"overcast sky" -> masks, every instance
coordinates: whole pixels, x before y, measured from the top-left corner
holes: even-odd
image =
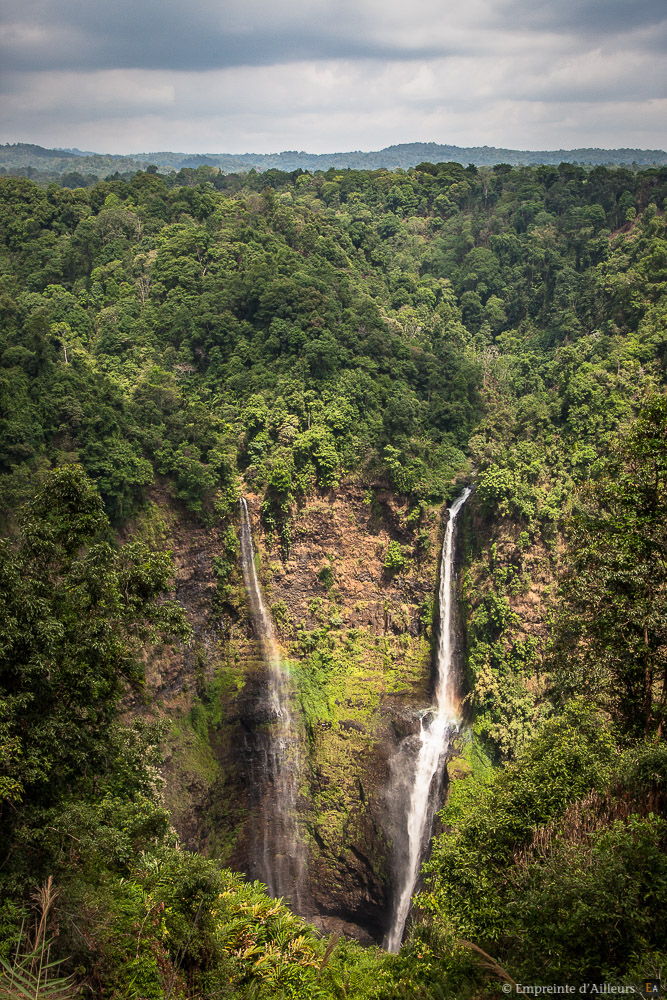
[[[378,149],[393,143],[419,141],[532,149],[571,148],[581,146],[660,148],[667,147],[667,3],[663,0],[391,0],[101,0],[3,0],[0,27],[1,142],[24,141],[102,151],[273,152],[290,148],[318,152]]]

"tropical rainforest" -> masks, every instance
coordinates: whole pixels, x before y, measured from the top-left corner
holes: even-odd
[[[0,996],[123,1000],[483,998],[524,983],[619,989],[667,976],[667,393],[667,169],[561,165],[479,167],[423,162],[410,170],[225,173],[207,165],[162,175],[153,167],[79,188],[0,177]],[[475,483],[458,531],[462,718],[430,851],[399,955],[381,948],[392,851],[381,808],[388,750],[415,706],[428,704],[443,512],[465,483]],[[262,678],[239,567],[239,500],[251,501],[260,574],[297,691],[306,766],[300,793],[313,879],[311,906],[298,915],[252,876],[253,769],[242,762],[255,723],[247,707]],[[340,933],[368,919],[369,933]]]

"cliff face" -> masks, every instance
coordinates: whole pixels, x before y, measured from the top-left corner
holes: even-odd
[[[292,662],[308,738],[308,798],[303,815],[311,851],[311,907],[333,927],[337,921],[353,922],[380,938],[387,913],[390,874],[387,835],[390,824],[385,796],[389,775],[389,760],[409,719],[411,707],[427,703],[431,659],[429,618],[436,573],[439,521],[435,513],[428,525],[430,545],[418,560],[410,550],[405,567],[391,573],[383,566],[390,542],[413,538],[406,523],[407,510],[398,506],[389,493],[366,494],[351,486],[333,497],[312,497],[298,513],[290,556],[284,565],[277,564],[268,589],[288,657]]]
[[[307,845],[308,871],[301,910],[325,929],[341,929],[364,940],[380,939],[385,929],[391,880],[388,835],[392,819],[386,797],[390,759],[400,739],[414,730],[414,709],[430,701],[431,629],[441,531],[440,510],[421,512],[421,524],[389,493],[348,485],[331,495],[311,496],[295,514],[290,554],[285,560],[261,529],[258,497],[248,497],[260,578],[293,683],[296,714],[302,733],[303,778],[298,801],[299,821]],[[174,509],[163,494],[156,494],[148,514],[129,529],[173,550],[176,569],[176,597],[186,608],[195,636],[189,649],[162,647],[148,660],[146,698],[133,709],[166,720],[169,736],[164,772],[165,800],[178,834],[188,847],[221,857],[233,867],[259,878],[256,818],[263,794],[262,741],[268,737],[262,695],[267,678],[248,612],[240,571],[234,564],[221,583],[219,555],[230,543],[229,531],[203,527]],[[394,569],[384,567],[389,544],[393,541]]]

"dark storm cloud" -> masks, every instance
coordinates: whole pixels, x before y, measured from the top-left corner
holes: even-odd
[[[297,10],[261,0],[243,4],[229,0],[224,4],[201,1],[186,4],[178,0],[118,0],[114,3],[101,3],[89,0],[62,0],[46,3],[39,0],[5,3],[4,28],[0,37],[0,60],[5,69],[24,71],[131,68],[185,70],[202,70],[248,65],[268,65],[307,59],[376,59],[425,58],[442,54],[442,47],[425,44],[411,45],[398,39],[388,42],[373,32],[373,10],[362,3],[342,5],[329,0],[302,4]]]

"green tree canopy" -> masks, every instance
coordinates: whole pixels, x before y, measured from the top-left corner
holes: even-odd
[[[563,587],[565,603],[555,639],[555,657],[559,666],[558,685],[566,691],[587,691],[619,717],[628,733],[663,735],[667,694],[667,396],[650,397],[629,431],[621,437],[602,476],[585,482],[578,493],[579,505],[571,523],[568,571]]]
[[[168,635],[187,636],[188,630],[181,607],[160,597],[170,585],[172,566],[169,554],[152,552],[141,543],[114,546],[101,498],[80,467],[66,466],[49,474],[42,489],[22,511],[20,535],[16,543],[4,539],[0,545],[0,588],[3,594],[0,623],[0,859],[17,851],[26,826],[34,824],[36,815],[80,794],[92,796],[118,755],[113,725],[119,717],[119,698],[127,686],[142,684],[141,644]],[[31,870],[37,861],[34,845],[31,856],[13,857],[13,871]]]

